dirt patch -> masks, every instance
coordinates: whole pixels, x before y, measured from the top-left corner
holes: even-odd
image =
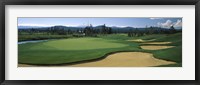
[[[146,43],[141,43],[144,44],[170,44],[172,42],[144,42]]]
[[[91,62],[79,64],[70,65],[70,66],[75,67],[140,67],[155,66],[171,64],[175,64],[175,62],[167,61],[159,59],[154,58],[152,54],[148,53],[138,52],[122,52],[118,53],[112,54],[106,57],[105,59],[93,62]]]
[[[132,40],[128,40],[126,41],[131,41],[140,43],[145,42],[154,41],[156,39],[147,40],[139,39],[136,39]]]
[[[139,46],[143,49],[148,50],[157,50],[170,48],[174,47],[176,46]]]

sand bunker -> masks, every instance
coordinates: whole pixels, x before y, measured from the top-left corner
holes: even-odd
[[[143,42],[154,41],[156,39],[146,40],[140,39],[136,39],[134,40],[129,40],[127,41],[139,42]]]
[[[175,64],[175,62],[167,61],[159,59],[154,58],[152,54],[148,53],[138,52],[122,52],[118,53],[112,54],[108,56],[104,59],[97,61],[85,63],[71,65],[69,66],[78,67],[140,67],[155,66],[171,64]]]
[[[174,47],[176,46],[139,46],[143,49],[148,50],[157,50],[170,48]]]
[[[122,52],[118,53],[112,54],[108,56],[104,59],[97,61],[90,62],[84,63],[75,64],[71,65],[63,65],[60,67],[64,67],[62,66],[68,67],[66,66],[73,67],[143,67],[154,66],[165,65],[172,64],[176,64],[175,62],[163,60],[154,58],[152,54],[151,53],[137,52]],[[38,66],[23,64],[18,64],[19,67],[57,67],[59,66],[60,68],[59,64],[58,66]]]
[[[144,44],[170,44],[172,42],[144,42],[146,43],[141,43]]]
[[[18,64],[18,67],[34,67],[34,65],[22,64]]]

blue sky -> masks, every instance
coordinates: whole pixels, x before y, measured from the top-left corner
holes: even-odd
[[[182,18],[149,18],[132,18],[128,17],[120,18],[114,18],[108,17],[110,18],[18,18],[18,26],[41,26],[45,27],[58,25],[71,26],[87,26],[88,24],[92,24],[94,26],[105,24],[108,26],[112,26],[125,27],[129,26],[134,27],[141,27],[152,26],[156,26],[168,28],[173,25],[175,27],[182,27]]]

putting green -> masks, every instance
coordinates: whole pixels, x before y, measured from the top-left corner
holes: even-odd
[[[41,45],[36,45],[30,48],[34,50],[41,49],[39,50],[44,49],[48,48],[48,49],[52,48],[50,49],[65,50],[84,50],[99,49],[112,48],[116,48],[128,46],[129,45],[118,43],[115,42],[117,41],[103,39],[101,38],[74,38],[70,39],[66,39],[58,40],[54,40],[46,42],[44,42],[42,43],[43,47],[42,45],[43,48],[41,48]],[[44,48],[45,46],[46,48]]]

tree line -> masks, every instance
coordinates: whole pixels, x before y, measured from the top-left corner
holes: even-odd
[[[19,29],[18,32],[19,35],[27,34],[31,35],[36,34],[53,35],[72,35],[77,37],[84,36],[90,36],[94,37],[98,35],[117,34],[115,33],[127,33],[129,37],[141,36],[145,35],[158,34],[170,34],[180,32],[180,30],[176,30],[172,25],[169,29],[165,29],[160,27],[154,27],[152,26],[144,28],[145,29],[139,28],[128,28],[126,29],[130,29],[126,31],[123,31],[125,28],[114,29],[112,27],[108,27],[104,24],[105,25],[97,26],[95,27],[90,24],[90,25],[85,27],[79,28],[73,28],[62,26],[55,26],[43,28],[39,28],[23,29]],[[119,29],[121,30],[120,32]]]
[[[179,32],[181,32],[181,30],[177,30],[173,27],[175,26],[171,26],[169,29],[165,29],[160,27],[156,27],[150,26],[149,28],[147,27],[146,26],[145,30],[138,30],[141,28],[137,28],[133,30],[131,29],[129,30],[128,35],[130,37],[137,37],[145,35],[158,34],[171,34]]]
[[[93,27],[90,23],[90,25],[82,28],[73,28],[67,27],[69,28],[62,26],[56,26],[44,28],[39,28],[23,29],[19,29],[18,31],[19,35],[26,34],[31,34],[29,35],[36,34],[40,34],[55,35],[77,35],[92,36],[97,36],[97,34],[112,34],[112,29],[111,27],[107,27],[105,24],[101,26],[97,27]]]

